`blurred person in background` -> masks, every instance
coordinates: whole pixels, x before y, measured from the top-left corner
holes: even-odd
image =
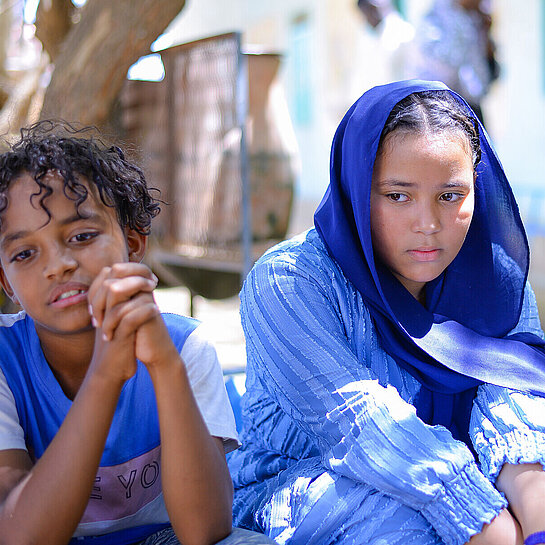
[[[495,56],[495,46],[490,33],[492,22],[490,2],[481,0],[434,0],[429,11],[417,25],[414,43],[416,54],[413,59],[415,75],[421,79],[441,81],[466,99],[479,118],[483,122],[481,102],[488,92],[491,85],[499,76],[499,65]]]
[[[387,83],[392,81],[406,79],[416,74],[410,72],[412,65],[410,61],[412,53],[412,45],[415,35],[415,28],[401,16],[390,0],[358,0],[357,5],[364,18],[365,23],[370,25],[373,31],[362,33],[358,49],[360,53],[357,64],[354,68],[352,87],[356,91],[350,95],[355,98],[360,96],[362,91],[374,86]]]

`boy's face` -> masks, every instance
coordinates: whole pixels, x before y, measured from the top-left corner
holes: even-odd
[[[39,188],[34,180],[27,172],[13,181],[8,191],[8,207],[2,214],[2,228],[0,232],[0,280],[7,294],[13,296],[35,322],[38,332],[64,334],[76,333],[91,329],[91,321],[88,311],[87,292],[92,282],[102,269],[115,263],[141,260],[145,247],[145,237],[129,229],[123,230],[119,224],[115,208],[104,205],[85,179],[79,179],[89,190],[89,195],[79,208],[79,216],[74,201],[64,195],[62,177],[51,170],[43,180],[54,192],[43,201],[51,215],[51,219],[39,203],[44,193],[37,195]]]

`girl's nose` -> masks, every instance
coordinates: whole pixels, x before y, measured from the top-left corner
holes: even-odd
[[[441,230],[441,224],[439,214],[435,207],[430,205],[423,205],[425,206],[420,206],[415,209],[415,216],[413,222],[413,231],[427,235],[431,235]]]

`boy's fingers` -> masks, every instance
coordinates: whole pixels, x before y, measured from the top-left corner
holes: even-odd
[[[149,279],[157,284],[158,279],[154,273],[144,264],[130,262],[132,263],[117,263],[111,266],[103,268],[92,283],[89,290],[90,297],[93,297],[95,292],[98,291],[106,279],[119,279],[131,276],[138,276]]]
[[[88,292],[88,298],[89,312],[91,316],[94,328],[96,327],[102,322],[104,311],[104,305],[106,298],[106,294],[104,291],[104,283],[109,276],[110,275],[111,267],[104,267],[94,280],[91,285]]]
[[[100,287],[96,289],[89,299],[91,309],[95,327],[101,326],[106,315],[114,308],[118,305],[131,299],[141,292],[146,293],[152,292],[156,286],[156,281],[151,279],[140,276],[128,276],[130,277],[115,278],[107,277],[102,283]]]
[[[117,263],[108,268],[111,270],[109,276],[113,278],[123,278],[129,276],[141,276],[153,280],[157,283],[158,279],[154,274],[149,267],[141,263],[127,262]]]
[[[156,283],[149,279],[138,276],[127,277],[118,279],[109,279],[105,281],[105,291],[106,295],[105,308],[106,313],[115,306],[128,300],[135,296],[141,292],[151,292],[156,288]]]
[[[104,339],[108,341],[116,338],[121,339],[136,332],[139,327],[155,316],[159,315],[160,311],[157,306],[153,298],[150,294],[141,293],[122,304],[117,305],[106,314],[102,326],[102,332]]]

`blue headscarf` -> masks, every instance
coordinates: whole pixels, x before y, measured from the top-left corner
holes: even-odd
[[[545,390],[545,343],[538,336],[528,333],[508,336],[520,319],[529,265],[529,246],[514,197],[501,165],[483,127],[479,126],[482,158],[477,168],[474,216],[460,253],[441,276],[426,285],[426,307],[420,304],[375,257],[372,246],[370,220],[370,197],[372,173],[382,130],[393,107],[410,94],[423,91],[446,90],[470,109],[462,98],[441,83],[414,80],[398,82],[373,88],[364,94],[348,111],[339,125],[332,144],[329,187],[315,214],[315,225],[329,252],[363,297],[370,311],[383,347],[398,363],[421,382],[422,387],[415,403],[418,415],[427,423],[444,425],[458,438],[469,444],[468,427],[472,404],[478,385],[485,382],[542,395]]]

